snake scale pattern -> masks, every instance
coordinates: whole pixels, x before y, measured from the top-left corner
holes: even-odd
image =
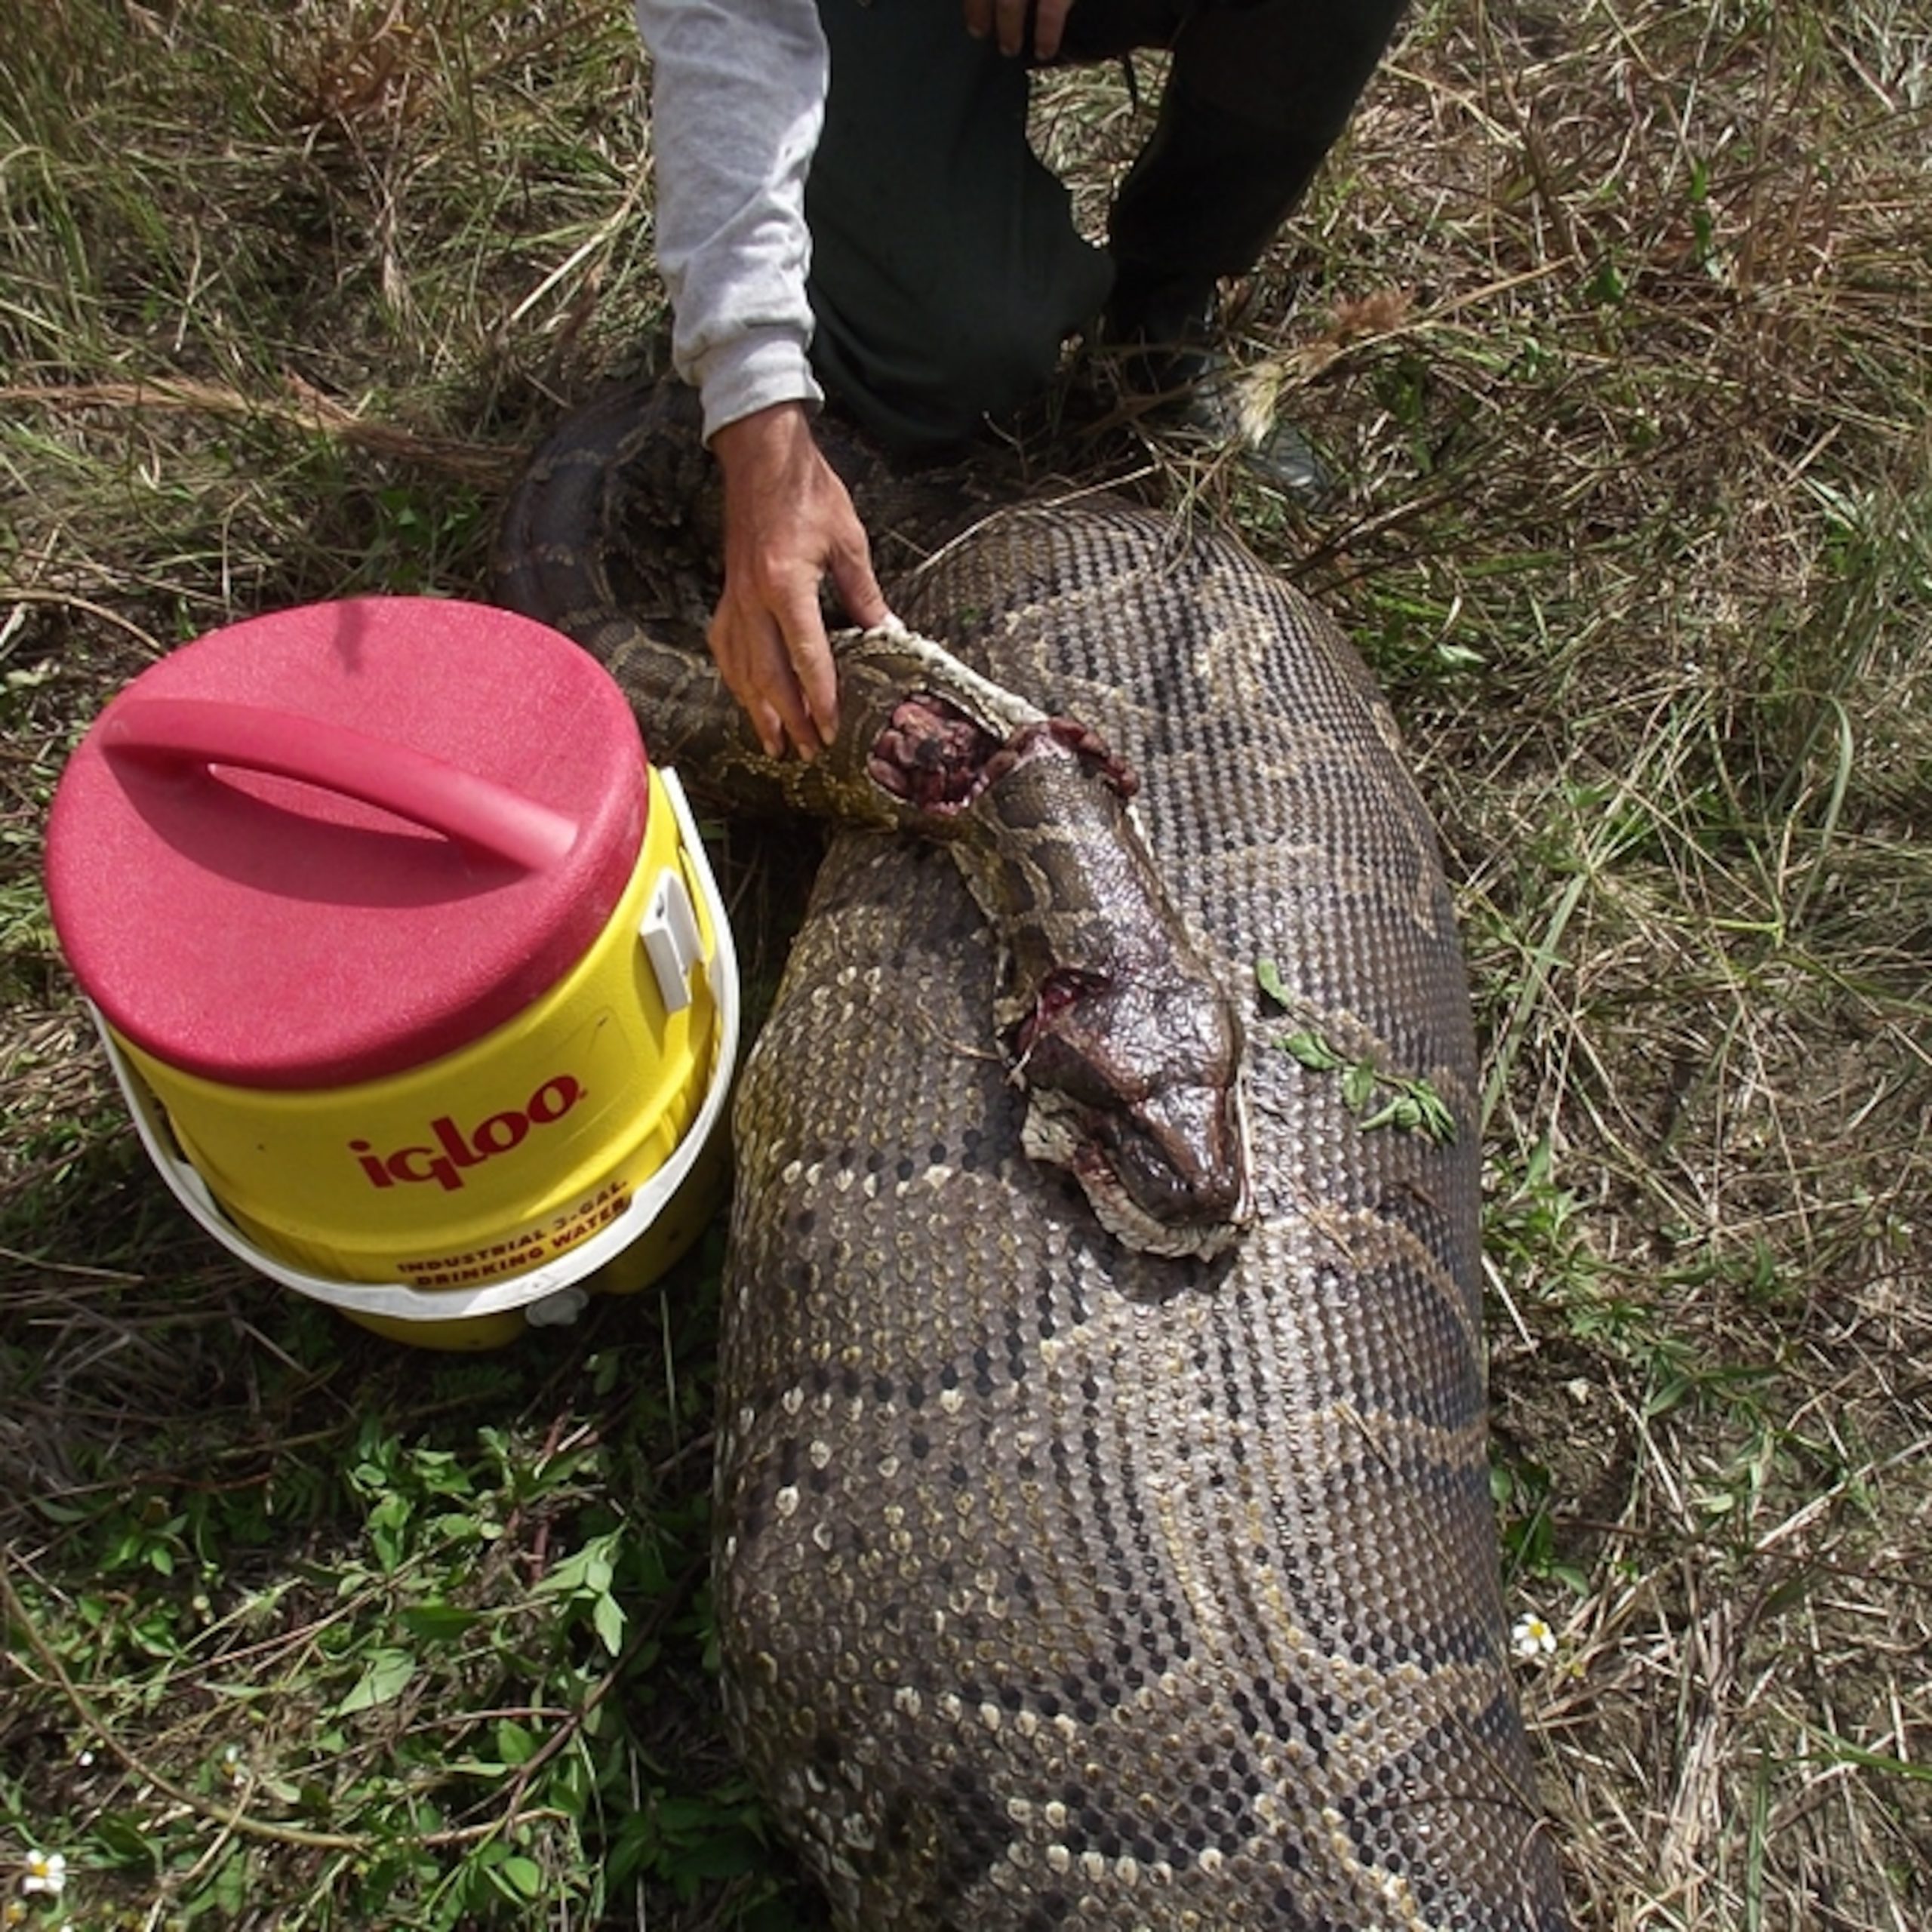
[[[1142,774],[1143,822],[1167,880],[1244,1012],[1254,1222],[1213,1260],[1136,1254],[1104,1232],[1067,1177],[1027,1158],[1008,1072],[986,1044],[1001,962],[980,912],[943,853],[902,835],[859,830],[835,838],[737,1097],[717,1472],[716,1592],[728,1727],[766,1800],[823,1886],[841,1927],[1319,1932],[1557,1932],[1567,1924],[1512,1687],[1485,1454],[1472,1038],[1464,972],[1434,833],[1370,675],[1330,620],[1225,535],[1095,497],[1015,506],[983,518],[888,589],[900,614],[995,679],[1096,727]],[[565,423],[521,485],[503,535],[503,594],[605,654],[652,730],[668,675],[688,701],[703,667],[661,668],[651,620],[616,609],[600,553],[619,540],[552,480],[592,466],[615,520],[644,419],[610,407]],[[1390,1075],[1426,1081],[1455,1114],[1454,1140],[1364,1121],[1340,1076],[1282,1050],[1297,1029]],[[1272,961],[1286,1007],[1257,986],[1260,961]]]

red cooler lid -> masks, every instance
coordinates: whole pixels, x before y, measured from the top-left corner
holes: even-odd
[[[640,851],[647,798],[641,744],[629,707],[613,680],[588,654],[537,622],[483,606],[433,598],[374,598],[306,607],[242,623],[186,645],[138,677],[108,705],[67,765],[57,789],[47,841],[48,896],[59,939],[81,984],[118,1033],[168,1066],[226,1084],[292,1090],[338,1086],[398,1072],[465,1044],[514,1016],[561,979],[604,928],[624,891]]]

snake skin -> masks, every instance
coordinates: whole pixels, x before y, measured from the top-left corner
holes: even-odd
[[[728,1724],[753,1777],[848,1928],[1005,1932],[1072,1924],[1145,1932],[1266,1927],[1286,1932],[1557,1932],[1567,1924],[1512,1683],[1485,1454],[1472,1038],[1463,968],[1431,823],[1402,766],[1391,717],[1355,654],[1322,614],[1223,536],[1094,499],[999,512],[893,587],[899,613],[1001,681],[1093,723],[1139,766],[1153,850],[1245,1014],[1255,1223],[1221,1257],[1175,1261],[1131,1252],[1101,1231],[1066,1177],[1026,1158],[1005,1072],[983,1044],[998,962],[981,916],[944,857],[903,838],[851,833],[835,840],[735,1104],[737,1167],[721,1349],[715,1584]],[[1362,1122],[1336,1072],[1308,1068],[1279,1044],[1298,1027],[1392,1074],[1426,1079],[1456,1115],[1454,1140]],[[1256,986],[1262,959],[1278,969],[1287,1011]]]
[[[1132,1246],[1162,1255],[1217,1255],[1235,1241],[1251,1215],[1246,1121],[1239,1076],[1244,1044],[1233,1002],[1167,889],[1128,804],[1138,780],[1090,726],[1046,713],[894,618],[871,629],[835,632],[841,718],[831,741],[811,763],[768,757],[738,708],[724,699],[696,621],[657,608],[665,590],[673,608],[691,585],[645,545],[687,508],[691,482],[679,457],[702,458],[687,389],[662,386],[611,395],[581,411],[540,451],[506,506],[499,533],[497,594],[581,641],[641,703],[652,754],[728,804],[790,806],[851,825],[911,831],[943,843],[1001,943],[1001,974],[986,1033],[1020,1093],[1026,1150],[1074,1174],[1102,1225]],[[650,486],[661,514],[641,519],[633,481]],[[623,560],[646,617],[619,587]],[[602,528],[607,540],[587,547],[577,533]]]

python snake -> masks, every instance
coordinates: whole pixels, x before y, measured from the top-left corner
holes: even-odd
[[[1220,1254],[1171,1259],[1133,1250],[1104,1229],[1066,1175],[1029,1158],[1008,1069],[985,1043],[1008,965],[955,868],[930,844],[870,830],[835,838],[737,1099],[716,1473],[715,1589],[728,1727],[768,1803],[823,1886],[841,1927],[1317,1932],[1555,1932],[1567,1923],[1512,1681],[1486,1459],[1472,1034],[1462,958],[1432,829],[1368,672],[1329,620],[1223,534],[1091,497],[999,509],[888,585],[899,615],[995,680],[1096,727],[1138,768],[1154,855],[1241,1017],[1252,1135],[1251,1226]],[[501,594],[598,650],[631,692],[654,746],[742,744],[702,650],[643,688],[676,611],[623,608],[610,561],[696,478],[635,505],[626,476],[671,469],[648,405],[617,398],[566,421],[519,485],[502,531]],[[1386,1100],[1427,1094],[1454,1118],[1448,1133]]]

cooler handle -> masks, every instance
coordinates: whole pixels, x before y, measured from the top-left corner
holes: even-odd
[[[100,743],[106,753],[168,765],[226,766],[297,780],[368,804],[532,872],[548,869],[568,854],[580,831],[575,820],[506,786],[424,752],[331,722],[266,707],[201,699],[130,697],[111,706],[100,724]]]

